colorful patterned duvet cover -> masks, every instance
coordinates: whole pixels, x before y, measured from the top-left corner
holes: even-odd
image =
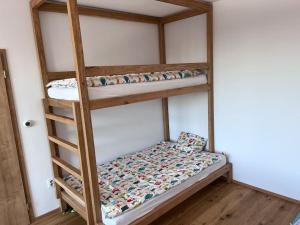
[[[137,83],[152,82],[171,80],[189,78],[201,76],[206,76],[207,72],[203,70],[192,70],[194,71],[186,70],[181,71],[171,71],[161,72],[147,73],[131,74],[119,75],[109,76],[105,76],[87,77],[87,87],[98,87],[112,85]],[[76,79],[72,78],[70,79],[58,80],[50,82],[46,87],[65,88],[76,88],[77,84]]]
[[[177,143],[164,142],[148,148],[142,151],[130,154],[120,157],[110,162],[97,166],[98,174],[98,179],[100,188],[102,209],[108,218],[112,218],[137,207],[145,202],[158,196],[191,177],[199,173],[208,167],[222,160],[222,155],[198,150],[187,150]],[[66,176],[65,181],[78,191],[82,191],[80,181],[72,176]]]

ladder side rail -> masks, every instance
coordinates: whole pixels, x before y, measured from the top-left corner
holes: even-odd
[[[84,61],[84,57],[82,40],[80,26],[78,9],[77,0],[68,0],[67,3],[69,21],[71,33],[71,37],[73,46],[73,54],[74,62],[79,93],[80,111],[82,126],[85,154],[86,152],[86,159],[81,161],[83,161],[86,163],[85,168],[81,168],[83,172],[86,168],[88,172],[89,181],[89,185],[86,185],[85,194],[88,201],[89,198],[87,195],[89,190],[91,201],[86,202],[87,212],[87,221],[88,225],[98,224],[102,222],[100,210],[100,201],[98,181],[96,162],[96,158],[92,126],[91,115],[88,92],[86,81],[86,70]]]

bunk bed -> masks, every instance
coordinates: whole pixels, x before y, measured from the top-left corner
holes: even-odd
[[[232,166],[223,155],[215,153],[214,136],[213,71],[213,11],[212,4],[204,1],[194,0],[157,0],[161,2],[186,7],[184,11],[163,17],[159,17],[93,7],[78,5],[76,0],[67,0],[67,3],[41,0],[31,0],[30,2],[36,43],[45,95],[43,100],[57,194],[63,211],[71,207],[85,219],[88,225],[101,224],[148,224],[218,178],[226,176],[229,183],[232,178]],[[160,64],[156,65],[103,66],[85,67],[79,19],[80,15],[109,18],[113,19],[156,24],[159,32]],[[164,137],[165,142],[158,144],[139,152],[121,156],[117,159],[102,165],[96,165],[96,159],[91,117],[91,110],[93,110],[145,101],[161,98],[163,113]],[[208,112],[209,150],[203,152],[206,141],[198,141],[204,145],[196,149],[170,141],[169,124],[168,98],[196,92],[208,92]],[[174,64],[166,64],[165,35],[165,24],[195,16],[207,13],[207,62]],[[42,11],[68,14],[72,40],[75,71],[66,71],[54,72],[48,70],[45,53],[39,13]],[[135,177],[143,177],[146,175],[151,176],[147,178],[148,183],[138,188],[133,187],[136,191],[149,190],[137,201],[131,202],[130,195],[123,199],[128,201],[123,208],[121,203],[116,209],[112,204],[119,200],[111,198],[115,191],[122,192],[122,196],[132,194],[137,200],[138,193],[128,189],[118,190],[124,187],[135,184]],[[77,144],[71,143],[57,136],[55,122],[75,126],[77,133]],[[59,152],[60,146],[78,156],[80,160],[80,169],[73,166],[61,158]],[[73,113],[73,118],[60,115],[54,113],[54,108],[62,108],[71,109]],[[161,189],[157,188],[158,182],[171,179],[168,186]],[[121,176],[128,178],[126,184],[120,184],[114,179]],[[159,174],[153,172],[164,168],[168,168],[167,172]],[[134,171],[129,172],[131,167],[141,172],[130,177]],[[166,175],[168,179],[159,179]],[[166,162],[160,163],[163,158]],[[111,182],[116,182],[115,187]],[[184,133],[182,135],[192,135]]]

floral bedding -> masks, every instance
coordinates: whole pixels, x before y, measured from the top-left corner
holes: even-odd
[[[182,149],[178,143],[167,142],[163,142],[139,152],[125,155],[107,163],[97,166],[102,209],[107,218],[112,218],[137,207],[145,202],[158,196],[202,171],[213,164],[218,162],[222,159],[221,155],[198,150],[193,150],[187,151]],[[82,191],[80,181],[72,176],[66,176],[65,181],[78,191]]]
[[[87,87],[98,87],[111,85],[139,83],[148,82],[162,81],[179,79],[190,78],[200,76],[206,76],[206,72],[203,70],[192,70],[194,71],[186,70],[181,71],[175,71],[159,72],[149,73],[131,74],[121,75],[105,76],[87,77]],[[46,87],[69,88],[76,88],[77,84],[76,79],[72,78],[70,79],[58,80],[50,82]]]

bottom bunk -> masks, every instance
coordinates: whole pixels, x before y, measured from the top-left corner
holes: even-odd
[[[188,197],[208,184],[219,177],[223,175],[231,169],[226,159],[225,155],[204,151],[206,143],[203,138],[199,141],[191,145],[178,142],[163,142],[148,148],[142,151],[125,155],[114,160],[97,166],[98,172],[98,177],[101,200],[101,206],[103,222],[106,225],[123,225],[136,223],[150,213],[156,210],[161,206],[168,203],[173,199],[179,197],[180,201],[175,199],[174,203],[165,206],[160,211],[167,210],[171,208]],[[66,182],[79,192],[82,191],[80,181],[71,175],[64,178]],[[150,222],[155,218],[151,217]]]

